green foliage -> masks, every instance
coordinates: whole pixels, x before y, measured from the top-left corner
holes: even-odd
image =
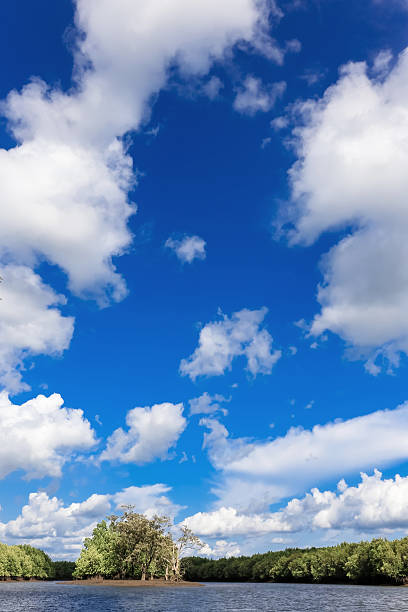
[[[19,547],[31,561],[31,571],[26,575],[41,579],[49,579],[54,578],[54,565],[49,556],[43,551],[27,545],[20,545]]]
[[[102,521],[94,528],[92,538],[86,538],[84,542],[84,547],[81,552],[80,556],[76,563],[73,578],[81,578],[87,576],[97,576],[108,577],[118,573],[119,569],[119,564],[117,561],[116,546],[117,535],[115,531],[113,522],[108,528],[106,521]]]
[[[106,578],[138,578],[144,580],[148,578],[164,578],[170,580],[179,580],[182,576],[180,558],[182,553],[189,548],[202,545],[188,528],[182,528],[180,537],[174,540],[170,532],[171,524],[168,518],[164,516],[155,516],[149,519],[144,515],[133,512],[131,506],[126,506],[122,516],[109,516],[109,524],[105,521],[101,521],[94,529],[92,537],[85,539],[84,546],[78,559],[72,577],[79,578],[101,577]]]
[[[211,560],[195,557],[185,558],[183,562],[186,580],[199,581],[264,581],[287,582],[329,583],[390,584],[402,584],[408,582],[408,538],[392,541],[378,538],[370,542],[350,543],[343,543],[333,547],[302,549],[290,549],[245,557]]]
[[[29,579],[29,578],[42,579],[52,579],[54,576],[54,570],[53,563],[47,554],[40,550],[27,545],[9,546],[0,542],[0,578]]]

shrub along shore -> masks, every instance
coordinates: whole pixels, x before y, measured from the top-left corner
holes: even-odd
[[[398,540],[390,541],[383,539],[375,539],[370,542],[344,543],[332,547],[301,549],[291,549],[254,555],[211,560],[200,557],[191,557],[183,559],[184,579],[198,581],[246,582],[250,581],[263,582],[339,583],[379,585],[402,585],[408,583],[408,537]]]

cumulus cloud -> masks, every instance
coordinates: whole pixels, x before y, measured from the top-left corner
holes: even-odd
[[[96,442],[94,433],[88,421],[83,417],[83,410],[63,408],[63,400],[60,395],[54,394],[48,397],[41,395],[29,400],[21,405],[12,404],[5,392],[0,394],[0,477],[4,477],[8,474],[17,470],[23,470],[26,474],[26,478],[40,478],[48,475],[57,477],[61,475],[62,468],[66,461],[71,458],[74,451],[82,451],[90,449]]]
[[[259,112],[267,112],[273,107],[277,99],[282,96],[286,89],[286,82],[279,82],[268,85],[264,85],[260,79],[250,75],[248,75],[241,86],[237,88],[237,92],[233,105],[235,110],[244,114],[253,115]]]
[[[134,486],[128,487],[113,495],[112,500],[118,509],[125,505],[132,505],[135,512],[146,514],[149,518],[156,514],[169,516],[173,518],[178,514],[183,507],[172,502],[166,494],[171,491],[171,487],[164,484],[159,483],[154,485]]]
[[[123,253],[132,239],[126,222],[135,209],[127,199],[135,180],[131,160],[121,139],[125,133],[137,129],[145,118],[151,96],[165,85],[171,63],[187,75],[205,76],[214,60],[220,60],[238,41],[266,52],[268,15],[273,6],[248,0],[192,2],[176,0],[170,4],[157,0],[133,3],[128,0],[76,0],[75,20],[77,35],[73,89],[66,93],[36,78],[20,91],[11,91],[2,109],[18,147],[0,151],[0,196],[4,204],[0,212],[0,240],[2,253],[10,254],[17,262],[32,265],[40,256],[61,267],[68,274],[71,290],[77,293],[98,294],[100,300],[121,299],[126,293],[124,281],[115,269],[112,258]]]
[[[192,263],[196,259],[200,259],[202,260],[206,258],[206,242],[198,236],[185,236],[181,239],[168,238],[165,243],[165,246],[173,250],[180,261],[184,263]]]
[[[343,478],[338,484],[337,491],[313,489],[302,498],[293,498],[280,511],[256,514],[241,513],[232,507],[223,507],[211,512],[199,512],[187,518],[182,522],[198,534],[209,537],[224,536],[243,536],[260,535],[268,533],[278,533],[323,530],[351,530],[363,532],[406,529],[408,525],[408,512],[406,503],[408,492],[408,478],[397,475],[393,478],[383,480],[381,472],[375,470],[372,476],[362,473],[360,483],[356,486],[348,486]]]
[[[241,552],[240,546],[236,542],[232,542],[225,540],[216,540],[213,546],[210,546],[207,542],[198,552],[200,556],[204,556],[212,558],[227,558],[239,556]]]
[[[190,415],[199,414],[213,414],[216,412],[221,411],[225,414],[227,413],[226,409],[222,408],[220,404],[222,403],[229,402],[231,398],[226,398],[219,394],[211,395],[207,392],[204,392],[202,395],[189,401],[190,409]]]
[[[108,439],[106,447],[100,456],[100,461],[118,461],[122,463],[131,463],[142,464],[150,462],[158,458],[164,459],[168,458],[168,452],[177,442],[186,425],[186,419],[182,416],[183,410],[183,404],[162,403],[148,407],[138,407],[129,411],[126,416],[127,432],[120,428],[116,429]]]
[[[230,439],[227,429],[215,419],[204,419],[200,422],[211,431],[205,435],[204,443],[212,463],[222,474],[222,483],[214,490],[219,498],[219,505],[230,505],[239,509],[258,511],[281,499],[298,493],[319,482],[323,482],[362,470],[369,470],[407,460],[406,434],[408,425],[408,404],[404,404],[393,410],[377,411],[364,416],[315,426],[310,431],[299,427],[291,428],[286,435],[271,440],[259,441],[244,439]],[[242,499],[242,490],[245,486],[246,494]],[[339,464],[338,457],[342,458]]]
[[[97,522],[105,518],[114,509],[118,509],[123,504],[133,504],[136,511],[150,516],[156,512],[173,516],[182,508],[173,504],[166,495],[172,488],[162,484],[139,486],[132,486],[113,494],[94,494],[84,501],[64,505],[64,502],[56,497],[50,497],[44,492],[34,492],[29,494],[28,504],[24,505],[19,516],[15,519],[5,522],[0,522],[0,537],[2,541],[15,544],[26,543],[42,548],[54,557],[74,559],[78,557],[84,538],[90,536]]]
[[[0,150],[0,260],[34,269],[45,260],[63,270],[72,293],[94,298],[102,305],[123,299],[127,292],[125,281],[116,269],[114,258],[125,253],[133,240],[127,222],[137,209],[128,194],[136,184],[137,173],[125,144],[125,135],[140,128],[147,118],[154,94],[166,85],[169,74],[178,72],[186,78],[204,79],[214,61],[221,61],[237,44],[270,56],[276,45],[268,37],[268,20],[271,13],[278,14],[273,2],[249,0],[201,1],[174,0],[170,3],[160,0],[75,0],[74,69],[72,87],[66,92],[35,77],[19,91],[11,91],[1,106],[1,113],[17,146]],[[216,96],[217,81],[207,79],[207,96]],[[43,341],[47,354],[52,346],[46,331]],[[65,342],[60,341],[56,349],[66,348],[68,333],[65,329]]]
[[[243,355],[247,360],[247,370],[254,376],[259,373],[270,374],[273,366],[281,356],[281,350],[272,351],[273,339],[267,330],[261,327],[267,311],[266,307],[256,310],[244,309],[231,315],[231,318],[223,314],[221,320],[206,324],[200,331],[198,346],[190,357],[181,361],[180,368],[181,375],[187,375],[193,380],[202,375],[223,375],[226,370],[231,368],[233,359]]]
[[[383,479],[381,473],[376,469],[371,477],[362,472],[361,476],[362,480],[356,487],[349,487],[344,480],[339,482],[337,492],[328,492],[320,493],[319,489],[314,490],[301,501],[294,500],[288,507],[292,512],[301,514],[306,508],[309,515],[314,510],[312,522],[312,527],[328,529],[351,529],[365,531],[380,529],[399,529],[408,527],[408,511],[407,507],[408,483],[408,477],[402,477],[397,474],[395,478]]]
[[[242,535],[257,534],[280,531],[278,532],[291,531],[290,524],[282,522],[278,512],[276,516],[249,515],[239,514],[235,508],[229,507],[230,508],[223,507],[213,512],[199,512],[187,518],[182,522],[185,524],[197,534],[207,536],[214,536],[218,534],[229,535]]]
[[[324,279],[318,290],[318,300],[322,308],[311,323],[310,333],[316,337],[328,330],[340,335],[351,348],[350,356],[366,358],[368,370],[375,375],[381,368],[382,360],[387,360],[391,366],[398,364],[399,354],[408,352],[408,327],[406,314],[408,303],[408,255],[406,238],[408,219],[406,196],[408,185],[406,169],[408,162],[408,117],[404,110],[408,102],[406,83],[408,75],[408,51],[404,51],[391,71],[380,79],[370,79],[366,63],[352,63],[342,68],[338,82],[327,90],[322,98],[299,103],[296,108],[302,122],[294,131],[298,160],[290,172],[292,191],[292,208],[282,221],[294,224],[289,236],[291,244],[311,244],[325,231],[343,229],[347,233],[325,256],[322,263]],[[390,59],[388,54],[377,57],[374,68],[385,72]]]
[[[40,277],[27,266],[8,265],[0,267],[0,275],[3,281],[0,287],[1,300],[0,305],[0,384],[10,392],[15,393],[29,388],[22,380],[23,358],[40,354],[59,355],[69,346],[74,326],[74,318],[61,315],[58,306],[65,304],[65,297],[56,293],[42,282]]]

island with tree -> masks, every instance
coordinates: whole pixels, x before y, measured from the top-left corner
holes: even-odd
[[[138,579],[143,582],[147,580],[162,580],[168,583],[179,583],[183,577],[181,561],[187,550],[203,547],[200,541],[186,526],[180,527],[178,536],[174,536],[174,528],[169,517],[156,515],[151,518],[133,511],[132,506],[127,506],[121,516],[113,515],[98,523],[93,532],[92,537],[85,539],[83,548],[76,564],[73,579],[110,579],[121,580]]]

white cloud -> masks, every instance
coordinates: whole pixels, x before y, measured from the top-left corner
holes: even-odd
[[[408,51],[404,51],[391,72],[380,80],[370,80],[365,63],[354,63],[343,67],[338,82],[327,90],[322,99],[309,101],[296,105],[303,124],[294,131],[298,159],[290,172],[292,188],[292,209],[284,220],[294,222],[294,229],[289,235],[291,243],[311,244],[324,231],[348,228],[347,235],[327,253],[323,260],[324,281],[317,292],[321,310],[311,324],[310,333],[316,337],[328,330],[341,336],[352,349],[350,356],[367,358],[367,369],[373,373],[380,371],[379,359],[387,359],[392,366],[398,363],[399,353],[408,353],[408,325],[406,315],[408,304],[408,251],[406,236],[408,225],[407,199],[408,177],[406,170],[408,163],[408,116],[405,110],[408,102],[406,83],[408,76]],[[380,59],[384,69],[389,57]]]
[[[36,79],[19,92],[12,91],[2,109],[19,147],[0,150],[0,196],[3,203],[0,213],[0,248],[17,262],[32,265],[40,256],[61,267],[68,275],[71,289],[76,293],[97,294],[100,300],[122,299],[126,292],[125,284],[112,263],[112,257],[122,254],[132,240],[126,221],[135,209],[129,204],[127,195],[135,180],[131,159],[120,140],[124,134],[139,127],[145,118],[152,95],[165,86],[170,64],[176,65],[187,76],[204,76],[215,60],[222,60],[226,52],[239,42],[267,52],[270,42],[266,34],[270,11],[277,12],[273,4],[251,0],[237,0],[194,2],[179,0],[168,3],[163,0],[142,0],[136,3],[125,0],[77,0],[75,18],[77,37],[75,56],[74,87],[67,94]]]
[[[259,373],[270,374],[273,366],[281,356],[281,351],[276,350],[272,353],[272,346],[273,340],[268,331],[261,326],[267,312],[266,308],[255,310],[244,309],[231,315],[231,317],[223,315],[221,320],[208,323],[200,330],[199,345],[190,357],[181,361],[180,368],[181,375],[187,375],[193,380],[202,375],[223,375],[226,369],[230,369],[234,358],[240,356],[246,357],[248,371],[254,376]]]
[[[132,463],[141,464],[150,462],[158,458],[167,459],[169,449],[176,445],[177,441],[186,426],[186,419],[182,416],[183,410],[183,404],[162,403],[148,407],[137,407],[127,412],[126,423],[129,429],[125,431],[121,428],[116,429],[108,439],[106,449],[100,454],[100,461],[118,461],[122,463]]]
[[[200,512],[187,518],[182,522],[199,535],[208,536],[214,536],[221,534],[225,536],[230,535],[240,535],[259,534],[271,532],[276,532],[291,531],[290,524],[282,522],[278,513],[276,515],[264,516],[256,514],[250,515],[239,514],[236,509],[229,507],[223,507],[212,512]]]
[[[408,403],[393,410],[377,411],[364,416],[315,426],[310,431],[299,427],[291,428],[286,435],[272,440],[256,441],[245,439],[229,439],[227,429],[214,419],[204,419],[200,422],[211,430],[205,435],[204,444],[208,449],[210,460],[217,469],[221,471],[222,481],[214,491],[219,498],[218,504],[230,506],[247,511],[262,511],[278,500],[300,492],[320,482],[324,482],[363,470],[369,470],[408,460],[406,439],[408,428]],[[244,487],[246,492],[244,499],[241,495]]]
[[[213,414],[220,410],[224,415],[228,412],[223,408],[221,408],[220,403],[230,402],[231,398],[226,398],[219,394],[211,395],[207,392],[204,392],[202,395],[189,401],[190,409],[190,415],[199,414]]]
[[[184,263],[192,263],[194,259],[200,259],[202,260],[206,258],[206,250],[205,252],[206,243],[201,237],[193,235],[195,236],[185,236],[179,240],[170,237],[165,241],[165,246],[173,250],[180,261]]]
[[[21,370],[23,366],[23,359],[27,357],[40,354],[57,355],[62,353],[69,346],[74,326],[74,319],[70,317],[64,317],[56,306],[65,304],[65,297],[57,294],[49,287],[43,284],[39,276],[26,266],[9,265],[0,267],[0,274],[3,280],[0,289],[0,384],[13,393],[30,388],[22,380]]]
[[[273,107],[277,99],[282,96],[286,88],[286,82],[279,82],[268,85],[264,85],[260,79],[250,75],[248,75],[241,86],[237,88],[237,93],[233,105],[236,110],[242,113],[252,115],[258,112],[267,112]]]
[[[372,70],[375,75],[381,77],[386,76],[389,70],[390,66],[393,59],[393,53],[388,49],[379,52],[374,59]]]
[[[49,91],[44,83],[36,81],[24,88],[21,93],[13,92],[9,95],[5,108],[6,115],[13,128],[13,133],[20,146],[7,150],[0,150],[0,194],[4,204],[0,211],[0,227],[1,255],[11,256],[15,262],[33,265],[42,257],[59,266],[68,274],[71,291],[82,294],[98,294],[101,301],[105,300],[101,292],[109,291],[113,299],[121,299],[126,293],[123,279],[116,273],[112,261],[112,256],[121,254],[129,244],[131,237],[126,224],[132,209],[127,202],[127,192],[133,182],[132,163],[121,143],[113,138],[102,145],[86,139],[88,117],[81,117],[82,108],[77,97]]]
[[[84,419],[82,410],[64,408],[62,397],[56,393],[48,397],[40,395],[20,405],[13,405],[8,398],[7,394],[3,392],[0,396],[0,477],[4,477],[8,474],[17,470],[23,470],[28,478],[40,478],[48,475],[57,477],[61,475],[61,470],[66,461],[70,458],[75,450],[89,450],[96,442],[94,433],[88,421]]]
[[[26,539],[48,537],[74,537],[79,535],[78,531],[97,521],[100,517],[105,515],[110,509],[109,496],[94,494],[82,503],[73,503],[65,507],[62,501],[54,497],[50,498],[45,492],[29,493],[29,503],[22,508],[21,515],[7,523],[0,523],[0,530],[3,538],[22,538]]]
[[[200,549],[199,549],[198,553],[200,556],[204,556],[212,558],[227,558],[239,556],[241,552],[240,546],[235,542],[230,542],[226,540],[217,540],[212,547],[207,543]]]
[[[54,557],[74,559],[78,558],[84,537],[90,537],[97,522],[105,518],[112,511],[112,507],[118,509],[123,504],[131,504],[135,506],[135,511],[151,516],[156,512],[174,517],[181,508],[171,502],[165,494],[172,489],[164,484],[156,484],[137,487],[132,486],[113,494],[94,494],[84,501],[75,503],[65,506],[62,500],[55,497],[50,497],[44,492],[34,492],[29,495],[28,504],[24,505],[19,516],[15,519],[4,523],[0,522],[0,539],[8,543],[28,543],[43,549]]]
[[[182,455],[178,462],[180,464],[187,462],[189,460],[188,457],[187,453],[184,451],[182,451]]]
[[[148,116],[154,94],[166,85],[170,67],[176,68],[187,78],[204,79],[214,61],[222,61],[237,43],[270,55],[276,47],[267,35],[269,16],[278,12],[273,2],[249,0],[202,1],[174,0],[170,3],[163,0],[75,0],[75,40],[73,86],[66,92],[35,77],[20,91],[11,91],[2,105],[1,112],[16,143],[15,147],[0,150],[0,260],[34,269],[45,260],[60,267],[67,275],[70,290],[78,295],[96,298],[101,305],[123,299],[127,292],[126,283],[116,269],[113,258],[121,255],[129,248],[132,236],[127,224],[136,207],[129,199],[129,192],[135,185],[137,176],[131,156],[127,154],[124,136],[133,130],[139,129]],[[72,329],[72,319],[60,317],[55,309],[48,308],[61,299],[48,290],[49,301],[43,307],[56,333],[55,342],[50,339],[52,331],[37,332],[38,348],[22,347],[32,352],[59,352],[67,347]],[[0,374],[7,377],[7,385],[14,390],[19,389],[19,374],[11,370],[20,364],[21,350],[18,346],[7,358],[7,371]],[[218,84],[215,79],[207,81],[207,95],[214,97]]]
[[[301,514],[307,506],[314,507],[315,512],[312,522],[312,527],[327,529],[351,529],[361,531],[380,529],[399,529],[408,527],[408,477],[402,477],[397,474],[394,478],[382,479],[382,473],[375,469],[373,477],[362,473],[362,481],[355,487],[348,486],[343,479],[339,484],[337,493],[331,492],[320,493],[317,489],[313,489],[311,494],[298,502],[291,502]]]
[[[211,512],[200,512],[186,518],[183,522],[198,534],[209,537],[224,536],[245,536],[260,535],[268,533],[302,532],[321,530],[354,531],[359,533],[392,531],[408,528],[408,477],[395,476],[395,478],[383,479],[381,472],[375,469],[373,477],[362,472],[360,483],[356,486],[348,486],[343,479],[338,483],[337,491],[324,491],[314,488],[301,499],[293,498],[280,510],[270,513],[249,514],[241,513],[232,507],[223,507]]]
[[[279,116],[271,120],[270,124],[272,128],[276,131],[279,131],[286,128],[289,124],[289,120],[287,117],[283,116]]]
[[[173,518],[178,514],[183,507],[173,503],[166,494],[171,491],[171,487],[160,483],[154,485],[134,486],[128,487],[113,495],[112,499],[117,509],[124,505],[132,505],[135,512],[142,513],[150,517],[156,514],[169,516]]]
[[[211,101],[218,97],[219,94],[224,85],[220,79],[216,76],[212,76],[202,87],[203,92]]]

